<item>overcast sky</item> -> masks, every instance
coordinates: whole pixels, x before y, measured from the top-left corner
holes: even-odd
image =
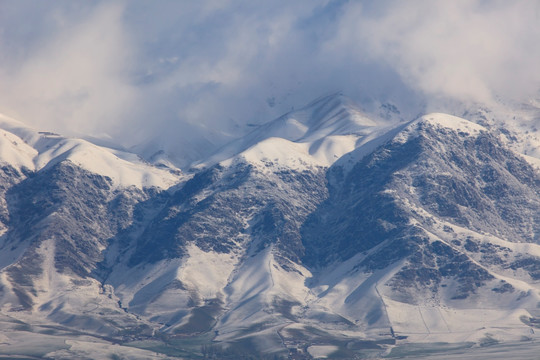
[[[321,95],[339,91],[364,104],[377,101],[412,107],[433,106],[442,99],[489,102],[496,96],[520,98],[538,94],[540,79],[540,2],[512,0],[406,0],[349,1],[307,0],[236,1],[222,0],[193,1],[165,0],[95,1],[49,0],[0,0],[0,112],[42,129],[110,137],[129,146],[154,136],[166,144],[190,135],[195,127],[207,132],[229,130],[235,125],[267,121],[294,107],[299,107]]]

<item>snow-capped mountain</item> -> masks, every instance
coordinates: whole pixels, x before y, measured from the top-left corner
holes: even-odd
[[[223,357],[245,352],[295,357],[383,355],[404,344],[428,342],[471,344],[534,339],[540,316],[537,306],[540,301],[540,176],[533,135],[522,132],[517,125],[506,131],[498,109],[490,119],[481,108],[466,119],[434,112],[406,122],[368,115],[341,93],[317,99],[305,107],[256,128],[205,158],[192,163],[185,174],[168,166],[154,167],[132,154],[53,134],[35,131],[11,119],[1,118],[0,156],[1,170],[0,304],[2,339],[8,349],[16,349],[18,340],[30,335],[48,341],[69,336],[73,345],[49,347],[38,356],[84,356],[89,339],[107,344],[100,351],[110,355],[112,341],[128,345],[141,356],[154,357],[147,350],[187,357],[205,356],[220,350]],[[528,108],[526,115],[532,120],[539,114]]]

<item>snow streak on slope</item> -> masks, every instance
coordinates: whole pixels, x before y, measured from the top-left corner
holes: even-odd
[[[373,190],[372,196],[391,196],[393,202],[401,204],[386,215],[376,213],[387,202],[383,197],[358,209],[341,200],[335,204],[350,216],[339,215],[326,224],[325,243],[341,242],[340,228],[365,221],[372,216],[384,216],[375,224],[365,223],[369,227],[386,229],[387,233],[373,234],[357,233],[343,245],[352,245],[342,253],[353,257],[342,262],[337,259],[311,274],[307,268],[297,263],[293,266],[282,259],[284,253],[273,248],[248,253],[249,257],[237,263],[226,287],[222,314],[215,318],[214,328],[219,334],[216,341],[250,341],[266,351],[274,351],[283,343],[292,343],[299,333],[316,341],[324,341],[309,329],[317,328],[329,338],[342,339],[351,336],[358,339],[377,338],[393,331],[414,341],[480,341],[488,331],[498,337],[516,339],[526,335],[530,329],[522,320],[538,300],[531,292],[533,288],[492,264],[487,265],[466,245],[456,246],[444,231],[432,236],[432,227],[439,224],[438,218],[444,215],[417,204],[416,186],[404,189],[398,179],[418,175],[462,179],[457,166],[447,169],[445,163],[472,162],[471,168],[479,168],[479,164],[496,166],[488,161],[491,155],[497,162],[506,156],[510,173],[523,165],[514,155],[500,147],[497,137],[490,137],[486,128],[456,117],[434,113],[392,128],[377,128],[355,143],[356,150],[344,157],[351,163],[343,176],[357,176],[350,184],[333,181],[333,187],[370,188],[362,179],[368,175],[383,188]],[[231,160],[223,161],[210,178],[216,182],[216,173],[228,173],[222,179],[234,179],[226,189],[244,179],[245,164],[269,177],[313,169],[314,157],[308,156],[303,143],[278,137],[263,138],[257,144],[241,152],[237,158],[231,149]],[[302,137],[308,130],[299,122],[287,121],[291,128],[276,134],[292,138]],[[445,274],[433,300],[429,289],[423,282],[439,270]],[[385,239],[395,226],[404,226],[409,232],[370,247],[370,237]],[[205,203],[222,191],[213,185],[205,185],[196,202]],[[422,268],[427,265],[409,259],[416,251],[438,264],[439,268]],[[289,205],[297,201],[281,185],[276,180],[274,194],[282,193]],[[355,169],[360,161],[366,165],[382,161],[381,169],[372,167],[373,174]],[[479,303],[491,298],[493,293],[498,296],[488,302],[491,309],[474,318],[470,314],[479,312]],[[402,280],[411,267],[420,275],[401,287],[396,279]],[[505,266],[512,266],[512,259],[527,255],[527,250],[513,246],[514,252]],[[246,184],[252,183],[259,193],[269,186],[252,178]],[[406,165],[408,160],[412,165],[410,174],[394,170]],[[304,149],[304,161],[311,166],[298,166],[300,157],[298,149]],[[322,248],[322,256],[329,257],[341,252]],[[492,179],[482,174],[484,184],[479,189],[491,184]],[[439,193],[449,201],[459,193]],[[366,200],[345,195],[355,205]],[[332,169],[336,174],[343,165],[341,158]],[[200,243],[200,247],[216,249],[216,245]],[[478,238],[480,231],[462,237]],[[413,297],[408,291],[417,287],[419,292]],[[396,156],[397,165],[384,160]],[[463,267],[464,274],[461,278],[456,268]],[[388,181],[398,187],[384,188]],[[509,331],[496,329],[500,323]],[[508,177],[509,184],[515,186],[513,177]],[[448,228],[459,218],[445,223]],[[325,212],[319,220],[332,216]],[[353,244],[367,242],[356,249]],[[463,319],[472,319],[462,327]],[[248,186],[242,190],[250,194]],[[516,172],[512,176],[523,176]]]
[[[440,113],[428,114],[412,121],[392,124],[368,118],[344,96],[336,95],[316,100],[308,106],[259,127],[192,167],[193,175],[165,191],[144,188],[145,184],[167,187],[178,176],[140,162],[136,156],[48,133],[39,133],[4,118],[0,154],[6,162],[1,172],[3,201],[0,218],[5,230],[0,240],[1,313],[27,323],[54,326],[127,341],[159,342],[159,350],[172,344],[206,341],[258,352],[282,354],[295,350],[328,357],[382,356],[391,346],[419,342],[484,342],[532,338],[540,320],[538,280],[540,276],[540,176],[509,147],[518,143],[491,126]]]
[[[397,334],[407,336],[410,341],[478,341],[488,333],[515,340],[530,333],[530,329],[523,319],[534,317],[539,296],[535,282],[538,259],[532,252],[514,243],[535,242],[540,217],[539,176],[516,154],[506,149],[499,138],[490,134],[486,128],[462,119],[442,114],[429,114],[406,125],[372,153],[362,158],[344,177],[339,167],[330,168],[335,175],[329,202],[314,214],[304,236],[308,250],[307,264],[322,266],[323,275],[316,280],[315,288],[320,295],[318,301],[352,321],[373,326],[383,319]],[[489,233],[513,245],[503,247],[500,240],[481,240]],[[338,264],[336,277],[329,277],[334,263]],[[469,233],[458,232],[458,226],[470,228]],[[355,303],[362,299],[369,301],[356,308]],[[349,262],[349,272],[341,270]],[[466,327],[463,319],[471,319]],[[527,263],[528,273],[521,265]],[[359,313],[365,318],[355,318]],[[480,314],[473,318],[470,313]]]

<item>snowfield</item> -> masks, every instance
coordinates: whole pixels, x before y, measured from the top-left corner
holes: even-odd
[[[14,120],[0,115],[0,355],[45,358],[104,358],[153,359],[239,356],[246,353],[285,356],[302,353],[315,358],[508,358],[533,358],[538,350],[540,327],[540,143],[534,120],[540,118],[537,103],[521,107],[513,114],[505,107],[469,112],[466,118],[436,112],[400,122],[367,115],[347,97],[338,94],[317,99],[303,108],[259,126],[210,155],[177,169],[172,158],[188,159],[189,155],[158,153],[150,164],[133,153],[30,128]]]
[[[25,168],[31,171],[37,171],[48,168],[59,162],[67,160],[91,172],[111,178],[116,186],[135,186],[139,188],[156,186],[165,189],[179,182],[180,176],[174,172],[163,170],[146,164],[136,155],[123,151],[100,147],[82,139],[72,139],[48,132],[40,132],[28,127],[17,121],[0,115],[0,161],[20,169]]]

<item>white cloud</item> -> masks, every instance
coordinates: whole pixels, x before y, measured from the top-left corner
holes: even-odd
[[[121,24],[122,8],[118,3],[110,5],[100,5],[90,10],[83,22],[78,23],[67,13],[58,11],[50,14],[55,29],[42,42],[27,50],[27,55],[17,63],[3,69],[1,75],[0,101],[2,108],[16,116],[38,127],[50,127],[70,132],[93,133],[98,132],[105,125],[116,121],[123,116],[126,107],[130,106],[134,97],[134,89],[128,85],[128,68],[130,61],[130,40],[123,31]]]
[[[532,1],[503,1],[458,0],[454,1],[387,1],[377,15],[363,14],[361,3],[349,3],[349,8],[340,25],[341,47],[346,46],[355,41],[363,45],[363,56],[386,62],[400,74],[410,87],[419,89],[429,97],[449,97],[461,100],[490,101],[495,96],[526,96],[537,90],[540,84],[540,73],[536,70],[540,57],[540,3]]]
[[[375,99],[397,103],[415,112],[420,105],[442,99],[465,101],[490,101],[494,95],[522,97],[538,91],[540,76],[536,66],[540,61],[540,4],[531,0],[503,1],[463,0],[450,1],[396,0],[366,1],[316,0],[255,2],[245,1],[109,1],[76,2],[59,0],[52,6],[24,0],[0,0],[0,101],[0,110],[42,128],[74,133],[107,133],[128,146],[154,139],[165,148],[181,150],[187,143],[207,149],[212,148],[206,141],[219,143],[235,124],[265,121],[322,94],[340,90],[360,101]]]

